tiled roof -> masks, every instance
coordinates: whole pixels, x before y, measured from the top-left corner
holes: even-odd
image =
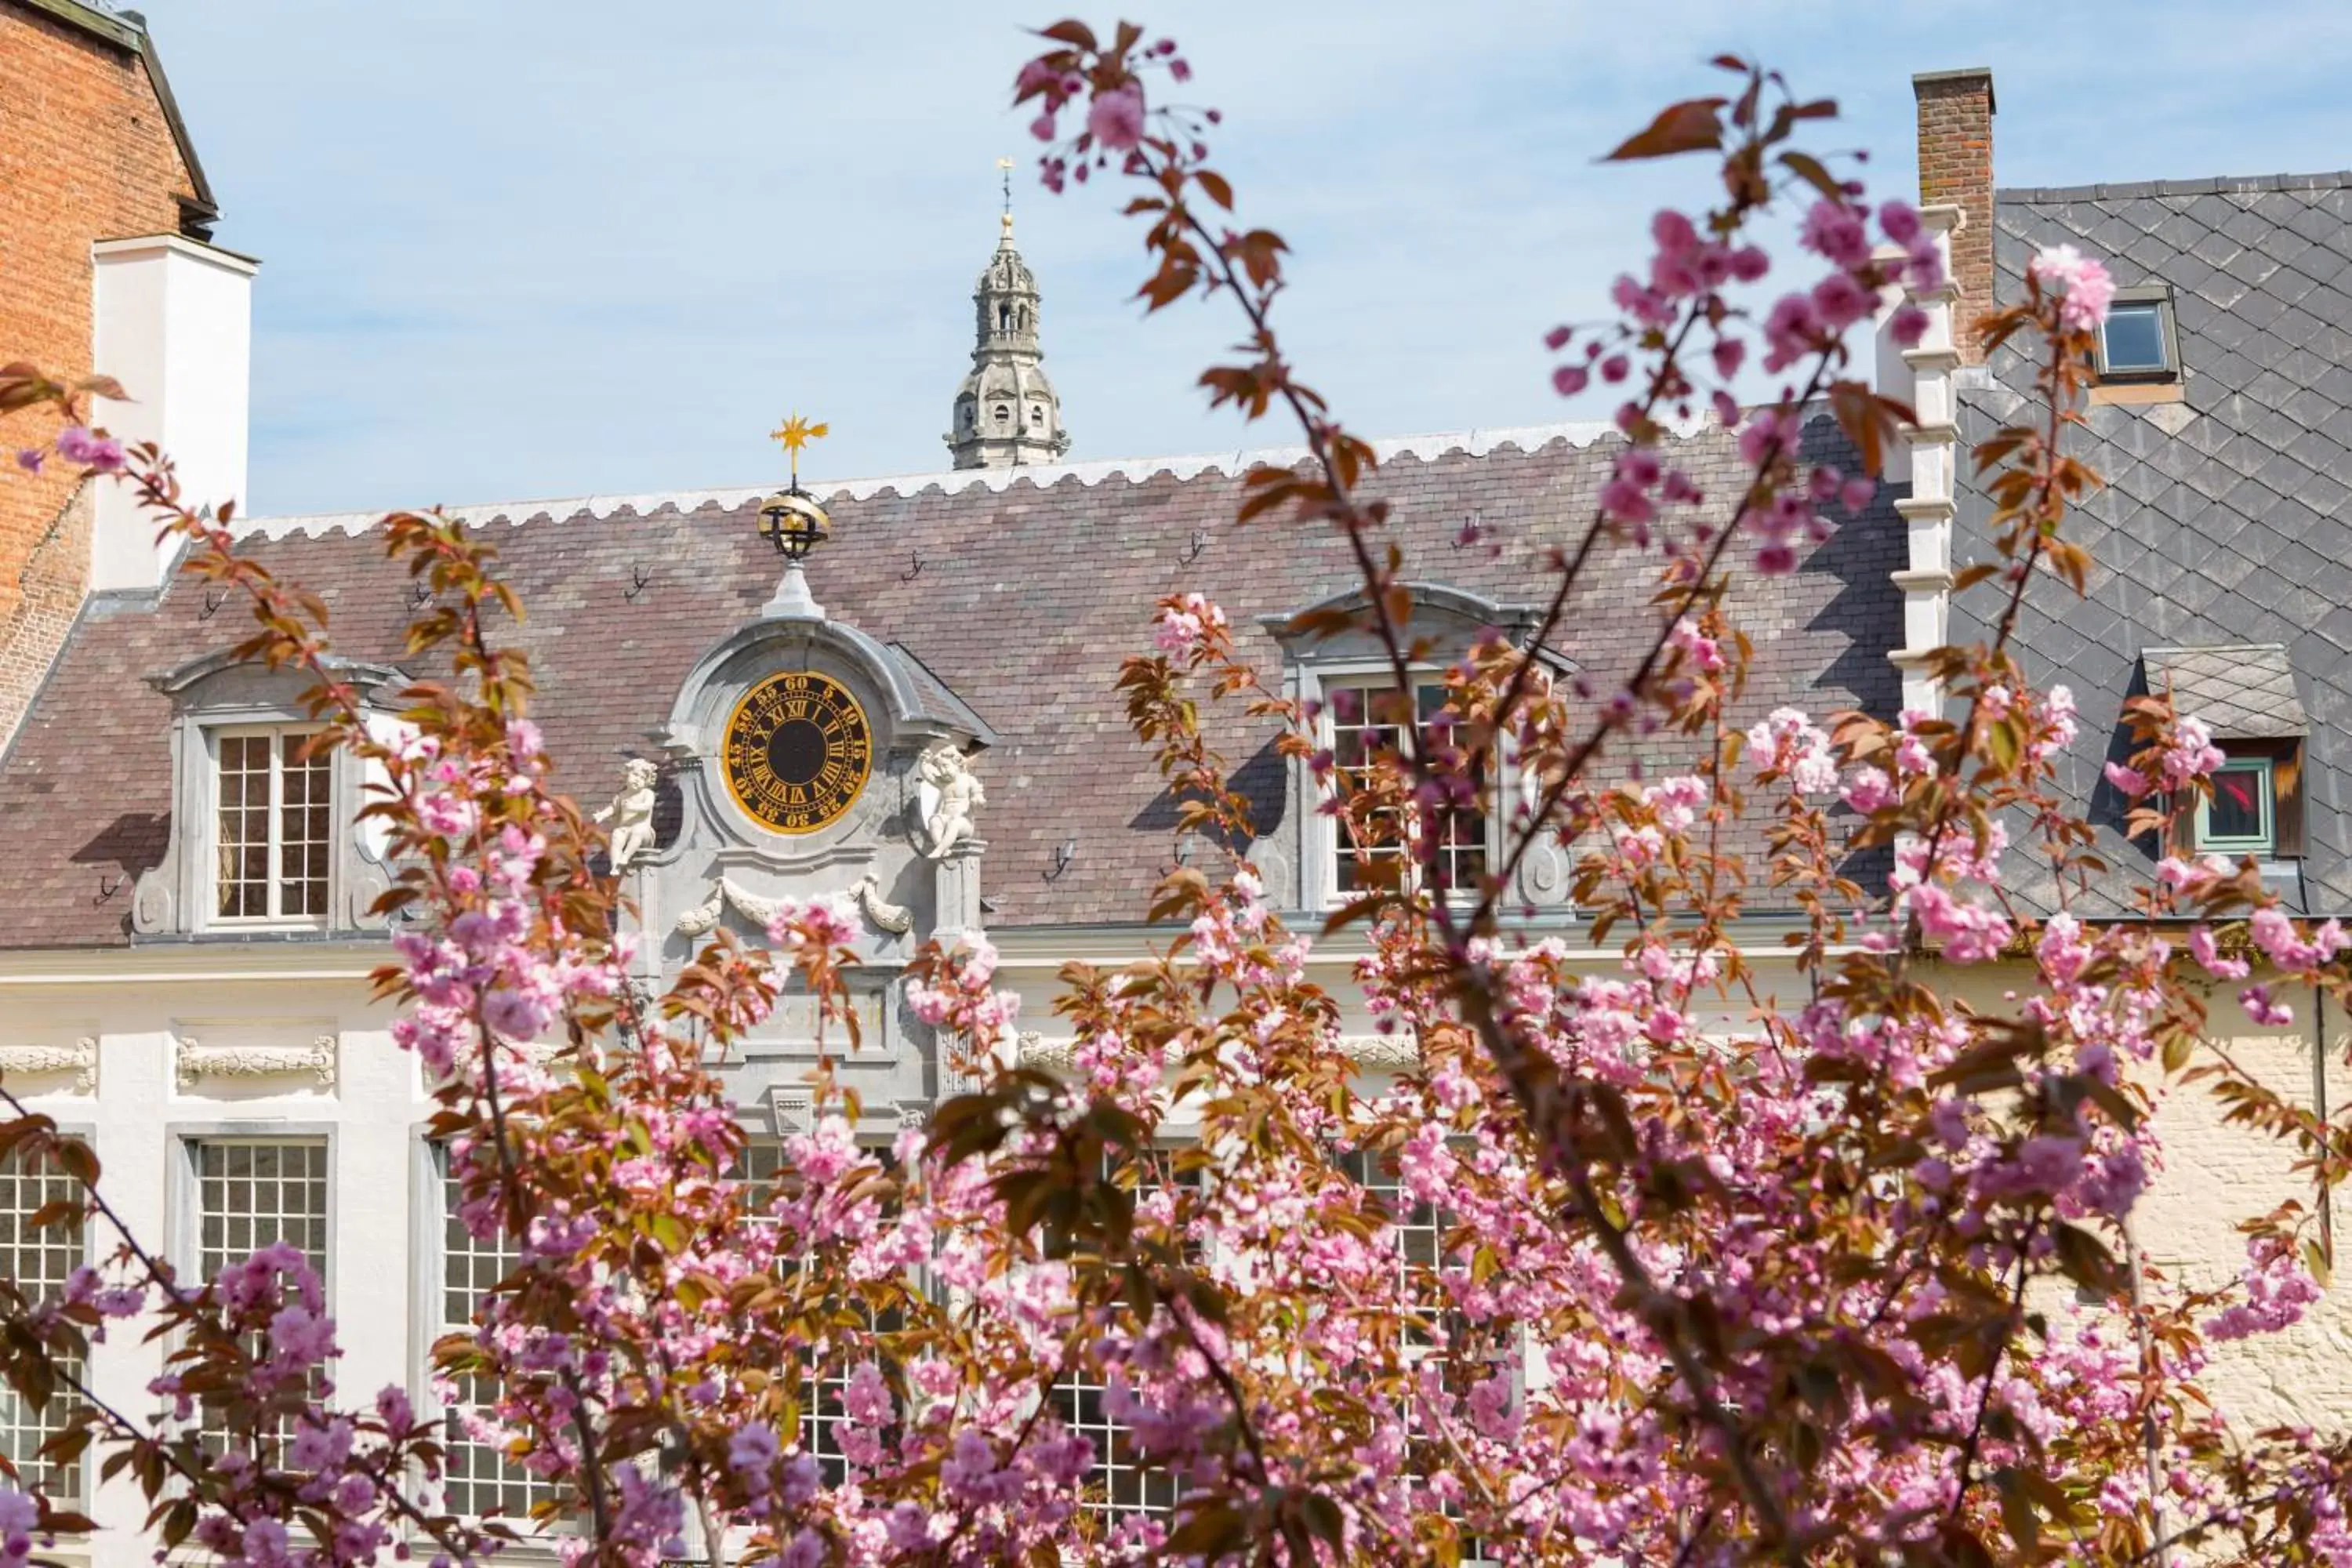
[[[2064,783],[2105,828],[2119,826],[2122,814],[2098,785],[2122,700],[2139,688],[2142,652],[2152,647],[2280,646],[2307,707],[2306,876],[2315,906],[2351,910],[2352,797],[2338,781],[2352,711],[2352,174],[2000,192],[1995,254],[2003,300],[2021,292],[2023,267],[2039,246],[2068,242],[2105,262],[2119,285],[2170,284],[2185,376],[2180,402],[2091,406],[2076,451],[2107,483],[2068,521],[2069,536],[2091,550],[2096,564],[2083,600],[2053,579],[2035,584],[2020,624],[2020,643],[2034,678],[2073,687],[2085,731],[2064,765]],[[1991,366],[1994,384],[1963,398],[1962,437],[1973,443],[2019,410],[2032,376],[2014,352],[2003,351]],[[1988,583],[1958,597],[1954,637],[1983,636],[1999,587]],[[1963,490],[1958,555],[1981,559],[1984,498]],[[2144,865],[2144,853],[2109,832],[2099,852],[2116,866]]]
[[[2216,740],[2281,739],[2307,735],[2310,722],[2298,697],[2288,650],[2279,644],[2240,644],[2193,647],[2147,647],[2142,653],[2149,691],[2172,693],[2176,712],[2200,720]]]
[[[809,563],[810,586],[833,616],[905,649],[992,730],[995,742],[978,763],[986,786],[984,887],[1000,925],[1135,921],[1171,847],[1166,800],[1148,755],[1129,736],[1113,682],[1123,657],[1150,648],[1150,606],[1161,594],[1196,587],[1224,605],[1246,650],[1271,672],[1281,656],[1258,617],[1299,610],[1355,582],[1345,546],[1324,530],[1232,522],[1246,463],[1229,457],[1179,473],[1170,461],[1094,474],[1045,469],[849,488],[828,499],[836,535]],[[587,799],[610,792],[623,754],[644,753],[696,658],[760,608],[776,585],[776,557],[754,534],[751,491],[692,506],[562,503],[476,513],[530,616],[510,636],[534,659],[540,718],[566,788]],[[235,613],[208,614],[203,585],[184,576],[156,600],[99,600],[88,607],[0,768],[0,820],[9,824],[10,854],[0,858],[0,947],[124,943],[129,880],[161,856],[169,823],[168,702],[142,679],[237,639],[246,628]],[[1397,442],[1375,485],[1392,503],[1408,575],[1509,601],[1545,577],[1544,552],[1590,514],[1617,440],[1585,431],[1538,442]],[[1893,709],[1900,600],[1888,577],[1905,560],[1903,527],[1885,500],[1811,554],[1797,575],[1746,584],[1733,607],[1758,647],[1745,708]],[[396,663],[409,608],[407,578],[387,568],[379,538],[310,520],[297,527],[260,526],[242,548],[326,598],[339,650]],[[1561,643],[1604,695],[1654,636],[1653,559],[1604,550]],[[1227,749],[1268,826],[1282,812],[1282,771],[1266,728],[1234,713]],[[1728,495],[1740,468],[1730,437],[1714,430],[1686,439],[1678,458],[1710,494]],[[1832,426],[1817,421],[1807,439],[1825,460],[1843,455]],[[1050,881],[1054,847],[1075,837],[1077,858]],[[1457,548],[1465,520],[1480,523],[1486,542]]]

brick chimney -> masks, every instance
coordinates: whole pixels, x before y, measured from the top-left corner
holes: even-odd
[[[1913,77],[1917,110],[1919,195],[1921,205],[1949,205],[1960,208],[1963,221],[1950,241],[1951,270],[1960,294],[1955,308],[1955,333],[1963,364],[1982,362],[1974,321],[1994,308],[1994,178],[1992,121],[1996,108],[1992,75],[1988,67],[1921,73]]]

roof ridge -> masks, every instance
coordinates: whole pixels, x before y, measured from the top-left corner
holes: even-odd
[[[2352,186],[2352,169],[2313,174],[2231,176],[2101,183],[2070,186],[1997,187],[1995,201],[2033,203],[2279,191],[2324,190]]]
[[[1165,471],[1181,481],[1211,472],[1233,476],[1259,467],[1293,465],[1308,454],[1305,446],[1284,446],[1201,454],[1129,458],[1046,466],[961,469],[858,479],[815,487],[826,500],[864,500],[881,495],[912,496],[936,487],[950,494],[982,487],[1000,493],[1024,480],[1040,489],[1073,478],[1087,488],[1114,479],[1141,484]],[[529,499],[446,507],[446,515],[477,526],[502,518],[518,524],[541,515],[558,520],[587,512],[600,520],[625,508],[643,517],[669,506],[685,514],[713,506],[727,511],[758,500],[774,489],[772,484],[748,488],[704,487],[635,494]],[[1560,440],[1579,448],[1617,432],[1612,423],[1596,420],[1494,428],[1443,431],[1372,440],[1375,454],[1384,462],[1402,457],[1428,462],[1457,450],[1475,458],[1507,446],[1529,453]],[[236,536],[276,540],[294,534],[362,533],[380,522],[384,510],[246,518],[237,523]],[[1711,416],[1675,431],[1689,437],[1714,424]]]

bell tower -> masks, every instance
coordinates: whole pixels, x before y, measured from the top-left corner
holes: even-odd
[[[1010,160],[999,160],[1006,183],[999,245],[975,289],[976,334],[971,368],[956,394],[951,431],[944,437],[956,468],[999,468],[1048,464],[1060,460],[1071,446],[1057,396],[1042,367],[1038,329],[1039,296],[1034,278],[1015,246],[1010,204]]]

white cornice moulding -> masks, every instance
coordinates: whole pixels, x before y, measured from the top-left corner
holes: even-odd
[[[76,1092],[88,1093],[94,1091],[99,1057],[99,1043],[94,1037],[82,1037],[68,1044],[22,1044],[0,1045],[0,1080],[29,1076],[72,1072]]]
[[[183,1092],[194,1089],[204,1079],[247,1079],[313,1075],[320,1089],[332,1089],[337,1079],[337,1037],[322,1034],[307,1046],[254,1044],[209,1047],[184,1037],[176,1041],[176,1079]]]

